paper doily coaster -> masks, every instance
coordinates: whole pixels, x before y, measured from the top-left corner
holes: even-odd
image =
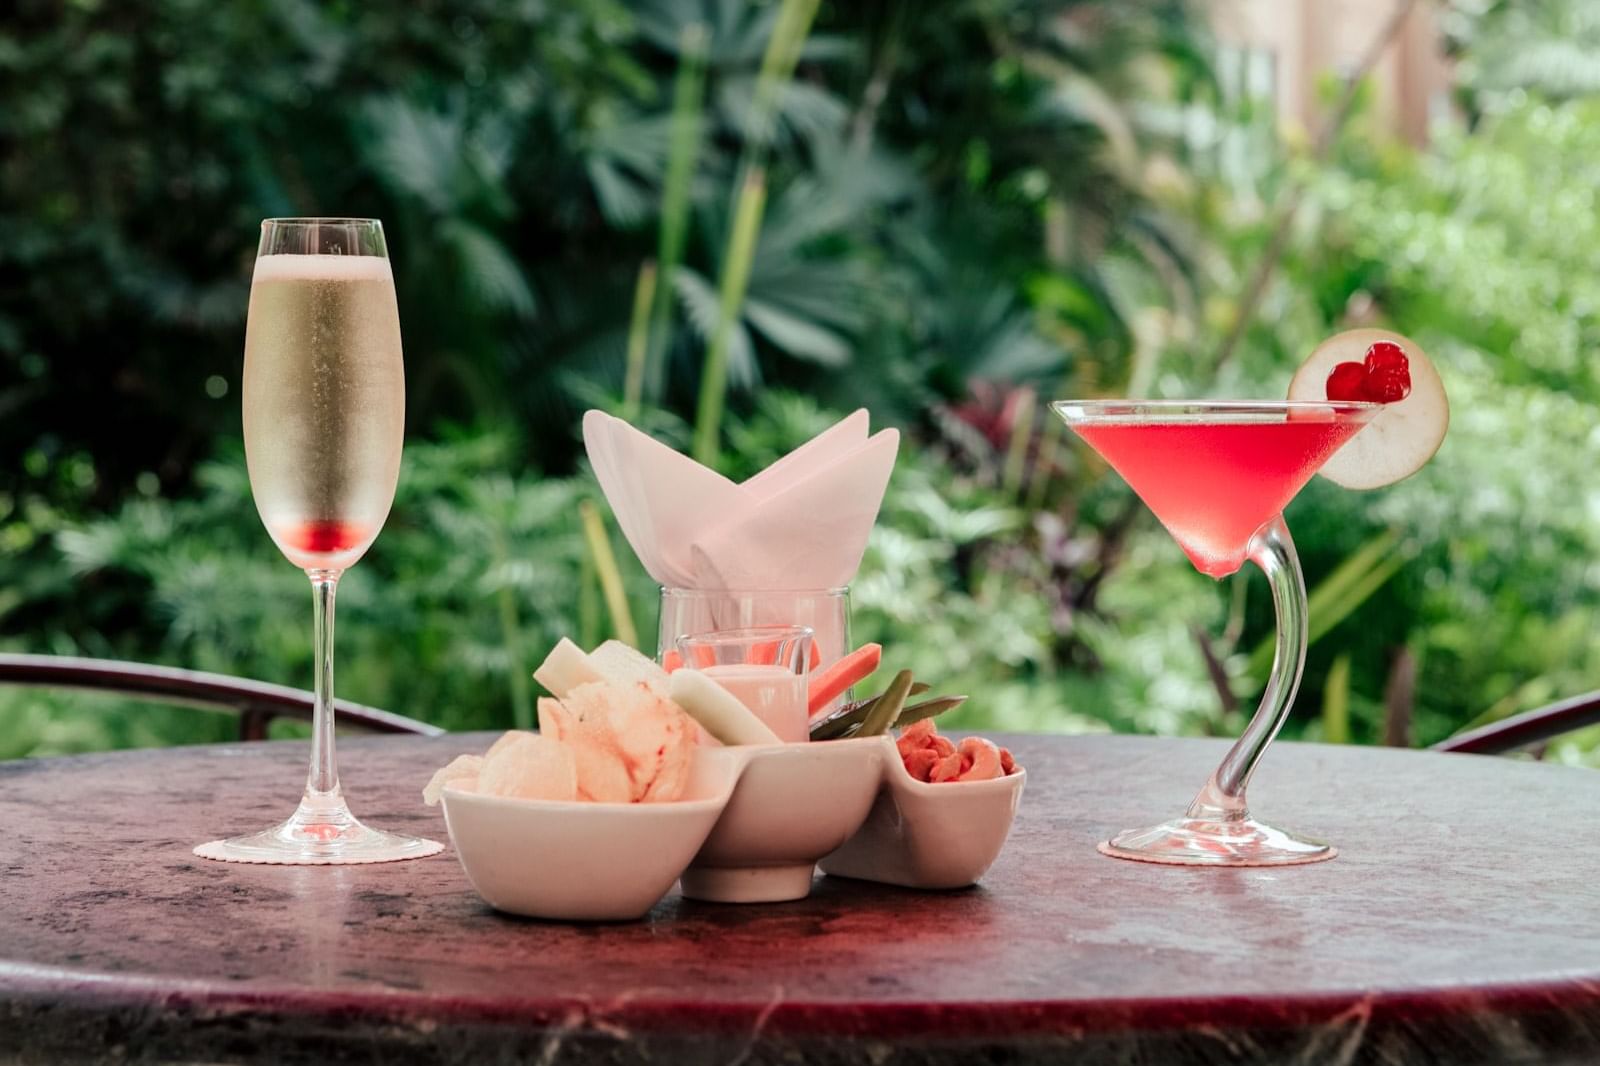
[[[270,865],[354,865],[404,861],[431,856],[443,851],[443,844],[431,841],[425,842],[427,847],[402,856],[355,856],[319,858],[243,858],[223,853],[226,840],[217,840],[194,847],[193,854],[209,860],[243,864]]]

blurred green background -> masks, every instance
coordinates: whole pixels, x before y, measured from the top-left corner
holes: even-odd
[[[1402,330],[1430,351],[1451,390],[1454,424],[1436,461],[1406,483],[1361,495],[1316,480],[1288,512],[1313,593],[1313,646],[1290,733],[1318,740],[1415,745],[1597,685],[1600,482],[1596,333],[1600,331],[1600,11],[1586,2],[1128,3],[1110,0],[433,0],[386,6],[304,0],[16,0],[0,18],[0,587],[0,648],[154,661],[309,685],[309,590],[259,527],[243,468],[238,395],[246,298],[259,218],[295,214],[374,214],[388,227],[406,345],[409,433],[402,485],[388,527],[340,592],[339,694],[455,728],[505,727],[528,716],[526,676],[555,638],[654,632],[655,591],[614,528],[582,457],[578,415],[599,405],[742,477],[858,405],[908,435],[855,595],[856,637],[886,642],[887,662],[974,697],[953,724],[967,728],[1225,734],[1238,730],[1262,683],[1273,622],[1260,575],[1202,578],[1123,486],[1050,419],[1043,401],[1064,395],[1281,396],[1298,361],[1328,332],[1369,323]],[[9,689],[0,693],[0,757],[223,739],[233,723],[205,713]],[[585,500],[604,523],[628,598],[627,619],[601,592],[609,565],[585,533]],[[1598,738],[1578,734],[1550,757],[1588,762]]]

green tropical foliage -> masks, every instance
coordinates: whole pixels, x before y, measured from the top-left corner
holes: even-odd
[[[407,358],[410,435],[399,499],[377,547],[341,584],[339,692],[463,730],[530,720],[529,670],[555,638],[653,632],[655,592],[616,531],[580,455],[577,415],[599,405],[743,477],[860,404],[908,437],[853,597],[855,636],[890,648],[885,664],[972,694],[953,726],[1223,734],[1238,730],[1261,685],[1273,622],[1259,577],[1202,578],[1119,482],[1051,420],[1043,401],[1060,394],[1280,395],[1301,354],[1333,329],[1382,322],[1421,340],[1445,372],[1456,416],[1445,450],[1415,479],[1369,495],[1314,482],[1288,514],[1312,586],[1314,647],[1292,732],[1334,741],[1419,743],[1595,685],[1596,436],[1594,170],[1600,155],[1583,5],[1456,2],[1447,12],[1464,119],[1421,152],[1392,143],[1359,108],[1325,160],[1278,133],[1268,109],[1216,78],[1203,18],[1179,1],[648,0],[518,4],[433,0],[393,10],[318,4],[19,3],[0,32],[0,445],[19,459],[0,475],[0,647],[162,661],[289,682],[310,678],[308,590],[259,529],[237,441],[242,326],[255,223],[265,215],[357,212],[384,217],[396,266]],[[0,756],[223,738],[229,723],[202,714],[0,691]],[[1302,209],[1239,346],[1221,359],[1248,276],[1270,249],[1274,206],[1300,189]],[[1578,736],[1552,755],[1588,761],[1596,739]]]

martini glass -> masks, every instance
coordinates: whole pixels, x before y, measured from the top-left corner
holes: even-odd
[[[1277,617],[1277,643],[1270,676],[1259,706],[1245,730],[1183,816],[1152,827],[1125,831],[1099,847],[1106,855],[1134,860],[1185,865],[1264,866],[1314,862],[1334,857],[1334,847],[1266,825],[1250,815],[1245,789],[1265,750],[1281,728],[1300,681],[1307,645],[1307,602],[1303,574],[1281,511],[1321,466],[1380,411],[1382,404],[1358,402],[1190,402],[1058,401],[1051,407],[1118,472],[1163,524],[1201,572],[1218,579],[1234,573],[1248,560],[1266,574]]]

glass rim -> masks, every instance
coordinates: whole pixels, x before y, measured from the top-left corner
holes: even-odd
[[[683,634],[675,638],[675,643],[684,643],[730,645],[761,641],[809,638],[815,640],[815,628],[807,625],[775,623],[770,625],[757,625],[726,629]]]
[[[1299,412],[1330,412],[1338,419],[1355,419],[1374,415],[1385,406],[1382,402],[1349,400],[1166,400],[1096,399],[1092,400],[1057,400],[1050,403],[1051,409],[1068,424],[1095,423],[1135,424],[1157,422],[1225,422],[1244,423]]]
[[[850,586],[839,586],[824,588],[798,589],[749,588],[737,589],[713,589],[691,588],[662,585],[659,590],[661,596],[672,598],[785,597],[817,597],[840,598],[848,595]]]
[[[263,218],[260,225],[264,228],[270,225],[286,227],[295,226],[330,226],[337,225],[382,227],[381,219],[370,218],[335,216],[287,216]]]

